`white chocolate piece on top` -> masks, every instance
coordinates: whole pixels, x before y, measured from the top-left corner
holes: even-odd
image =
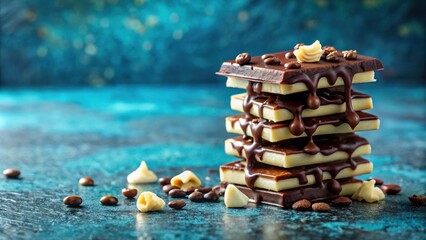
[[[201,185],[201,181],[200,180],[192,171],[187,170],[172,178],[170,182],[172,186],[178,187],[182,189],[186,189],[190,187],[197,187]]]
[[[293,52],[297,59],[297,61],[301,63],[306,62],[310,63],[315,62],[319,62],[321,57],[323,53],[322,47],[318,39],[313,44],[309,45],[301,46],[298,49]]]
[[[157,211],[161,210],[164,208],[165,204],[164,200],[159,197],[155,194],[151,192],[147,191],[148,192],[142,192],[138,198],[137,201],[137,206],[138,210],[142,212]]]
[[[128,183],[134,184],[149,183],[155,182],[157,179],[157,177],[155,173],[149,170],[145,161],[142,161],[139,167],[134,171],[127,176],[127,179]]]
[[[224,196],[224,202],[227,208],[240,208],[244,207],[248,204],[249,200],[249,198],[237,188],[232,184],[228,184],[225,191]]]
[[[385,196],[381,189],[377,187],[375,187],[375,180],[372,180],[368,181],[364,181],[363,183],[358,189],[352,196],[352,199],[359,201],[363,201],[363,200],[369,203],[377,202],[382,200],[386,197]]]
[[[264,92],[273,93],[282,95],[286,95],[301,92],[308,90],[305,84],[301,82],[292,84],[281,84],[267,83],[262,83],[261,91]],[[365,72],[361,72],[354,74],[352,79],[352,83],[360,83],[373,82],[375,81],[374,76],[374,71],[369,71]],[[246,89],[248,82],[246,79],[234,77],[227,77],[226,87],[239,88]],[[325,77],[319,79],[317,88],[327,88],[335,86],[343,86],[344,84],[342,77],[338,77],[334,85],[330,85]]]
[[[317,109],[314,110],[310,109],[304,109],[302,112],[302,118],[315,117],[328,115],[345,112],[346,108],[346,103],[339,104],[332,104],[322,105]],[[273,109],[270,105],[266,104],[263,107],[263,118],[276,122],[291,120],[294,118],[293,114],[288,110],[283,108],[279,109]],[[372,97],[352,99],[352,104],[354,111],[367,110],[373,108]],[[241,94],[238,94],[231,96],[231,109],[241,112],[244,112],[243,107],[243,102],[246,95],[245,93]],[[250,113],[255,116],[259,116],[259,107],[262,103],[254,101],[252,106],[250,109]]]

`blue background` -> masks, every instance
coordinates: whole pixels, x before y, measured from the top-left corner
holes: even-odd
[[[0,66],[1,72],[0,85],[104,85],[122,83],[192,83],[221,82],[215,74],[222,61],[234,58],[238,53],[246,51],[254,55],[291,49],[298,42],[310,43],[318,39],[325,45],[333,45],[340,49],[356,49],[361,54],[373,56],[382,60],[386,68],[382,73],[386,81],[418,81],[426,76],[425,72],[426,38],[424,13],[426,9],[426,1],[374,0],[352,1],[330,1],[326,0],[304,1],[252,1],[248,0],[232,1],[221,0],[211,1],[158,1],[138,0],[130,1],[108,0],[57,0],[53,1],[37,0],[1,0],[1,53]]]

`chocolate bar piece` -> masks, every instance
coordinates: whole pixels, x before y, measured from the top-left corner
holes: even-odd
[[[246,167],[246,161],[242,160],[236,161],[220,166],[220,177],[221,181],[241,185],[247,185],[247,187],[264,189],[276,191],[280,191],[312,185],[321,185],[323,181],[331,179],[341,179],[369,173],[372,171],[373,167],[372,163],[366,159],[359,157],[351,159],[350,161],[339,161],[309,166],[286,169],[259,163],[257,163],[250,167]]]
[[[364,138],[352,133],[348,134],[326,135],[313,136],[313,140],[319,148],[319,152],[314,154],[305,153],[303,149],[306,144],[306,139],[302,138],[298,138],[272,143],[265,141],[254,150],[255,157],[257,161],[267,164],[280,167],[287,168],[316,164],[351,158],[371,154],[371,147],[368,141]],[[242,158],[246,158],[244,147],[250,146],[253,142],[253,138],[245,139],[240,136],[225,140],[225,150],[227,154]]]

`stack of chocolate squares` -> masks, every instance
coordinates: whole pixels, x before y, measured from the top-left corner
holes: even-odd
[[[239,54],[236,59],[224,62],[218,74],[227,77],[227,87],[247,89],[245,93],[231,96],[231,108],[243,113],[225,118],[227,132],[243,135],[225,141],[225,153],[241,158],[236,161],[220,166],[220,180],[224,185],[232,183],[255,203],[263,203],[287,208],[297,201],[303,199],[313,202],[330,200],[343,195],[351,195],[361,186],[362,181],[353,177],[372,172],[373,166],[371,162],[360,156],[370,154],[371,146],[366,139],[354,133],[358,131],[375,130],[379,128],[379,118],[363,111],[372,108],[372,98],[368,95],[351,89],[353,83],[374,82],[374,70],[383,69],[382,63],[377,59],[357,54],[354,50],[338,51],[333,47],[322,47],[318,41],[308,47],[301,44],[295,45],[295,50],[264,55],[252,58],[248,53]]]

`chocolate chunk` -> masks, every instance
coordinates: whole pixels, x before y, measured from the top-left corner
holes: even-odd
[[[176,200],[169,202],[168,205],[170,208],[178,210],[184,208],[182,207],[186,206],[186,202],[182,200]]]
[[[184,198],[186,195],[185,191],[184,191],[180,189],[173,189],[169,191],[168,195],[173,198]]]
[[[9,168],[11,169],[6,169],[3,171],[3,175],[7,178],[14,179],[18,178],[21,172],[20,171],[16,169],[13,169]]]
[[[162,186],[164,186],[170,184],[170,182],[172,178],[173,177],[161,177],[158,181],[158,183]]]
[[[238,55],[237,56],[235,60],[240,66],[245,65],[249,63],[250,63],[251,59],[251,57],[249,53],[242,53]]]
[[[274,55],[272,54],[265,54],[261,56],[261,59],[264,60],[268,58],[274,57]]]
[[[118,200],[117,198],[113,196],[107,195],[108,196],[103,196],[100,200],[100,201],[102,205],[111,206],[116,206],[118,204]]]
[[[370,180],[375,180],[376,184],[375,182],[375,185],[379,186],[384,184],[384,181],[382,179],[374,177],[371,177],[367,179]]]
[[[401,190],[401,187],[399,185],[395,184],[385,184],[380,187],[383,192],[389,195],[394,195],[398,194]]]
[[[299,43],[294,46],[294,50],[298,50],[300,47],[306,45],[303,43]]]
[[[276,57],[269,57],[271,58],[266,58],[264,61],[265,64],[268,65],[280,65],[281,63],[281,61]]]
[[[352,200],[350,198],[342,196],[332,200],[331,202],[335,205],[333,206],[342,207],[346,207],[351,205],[352,204]]]
[[[195,189],[197,189],[197,190],[203,193],[207,193],[213,190],[212,189],[211,187],[199,187]]]
[[[79,183],[79,185],[84,186],[94,186],[94,180],[90,177],[87,176],[85,177],[80,178]]]
[[[79,196],[73,195],[69,195],[71,196],[68,196],[63,199],[63,203],[68,206],[71,207],[77,207],[81,205],[83,201],[81,197]]]
[[[323,49],[324,51],[321,57],[323,59],[325,59],[329,53],[330,54],[332,52],[336,51],[335,47],[331,46],[327,46],[323,47]]]
[[[171,190],[175,189],[179,189],[178,188],[169,184],[164,186],[163,185],[162,189],[164,193],[168,194]]]
[[[355,50],[349,50],[341,52],[343,53],[343,57],[347,60],[353,60],[357,59],[357,51]]]
[[[122,195],[125,196],[125,197],[130,199],[135,197],[137,195],[138,191],[137,189],[125,188],[123,188],[122,191]]]
[[[196,192],[191,193],[188,197],[189,200],[195,202],[202,202],[204,201],[204,197],[203,193],[202,193],[198,191],[194,191]]]
[[[332,51],[334,52],[330,52],[326,57],[326,60],[330,62],[339,62],[340,60],[340,59],[339,55],[337,51]]]
[[[420,206],[426,203],[426,196],[421,196],[413,195],[409,197],[409,200],[414,204],[412,205]]]
[[[333,179],[331,180],[327,183],[328,190],[333,193],[340,193],[342,189],[341,185],[340,184],[337,180]]]
[[[293,61],[295,62],[288,62],[284,64],[284,68],[289,69],[296,69],[301,68],[301,64],[299,62]]]
[[[312,209],[317,212],[325,212],[330,210],[331,209],[329,205],[327,203],[321,202],[316,203],[312,204]]]
[[[291,51],[292,52],[288,52],[285,54],[285,58],[288,59],[295,58],[295,56],[293,52]]]
[[[204,199],[209,202],[216,202],[220,199],[219,198],[218,194],[215,191],[211,191],[205,194],[204,195]]]
[[[292,209],[301,211],[306,210],[308,210],[311,206],[311,202],[305,199],[302,199],[298,201],[294,203],[293,202]]]

